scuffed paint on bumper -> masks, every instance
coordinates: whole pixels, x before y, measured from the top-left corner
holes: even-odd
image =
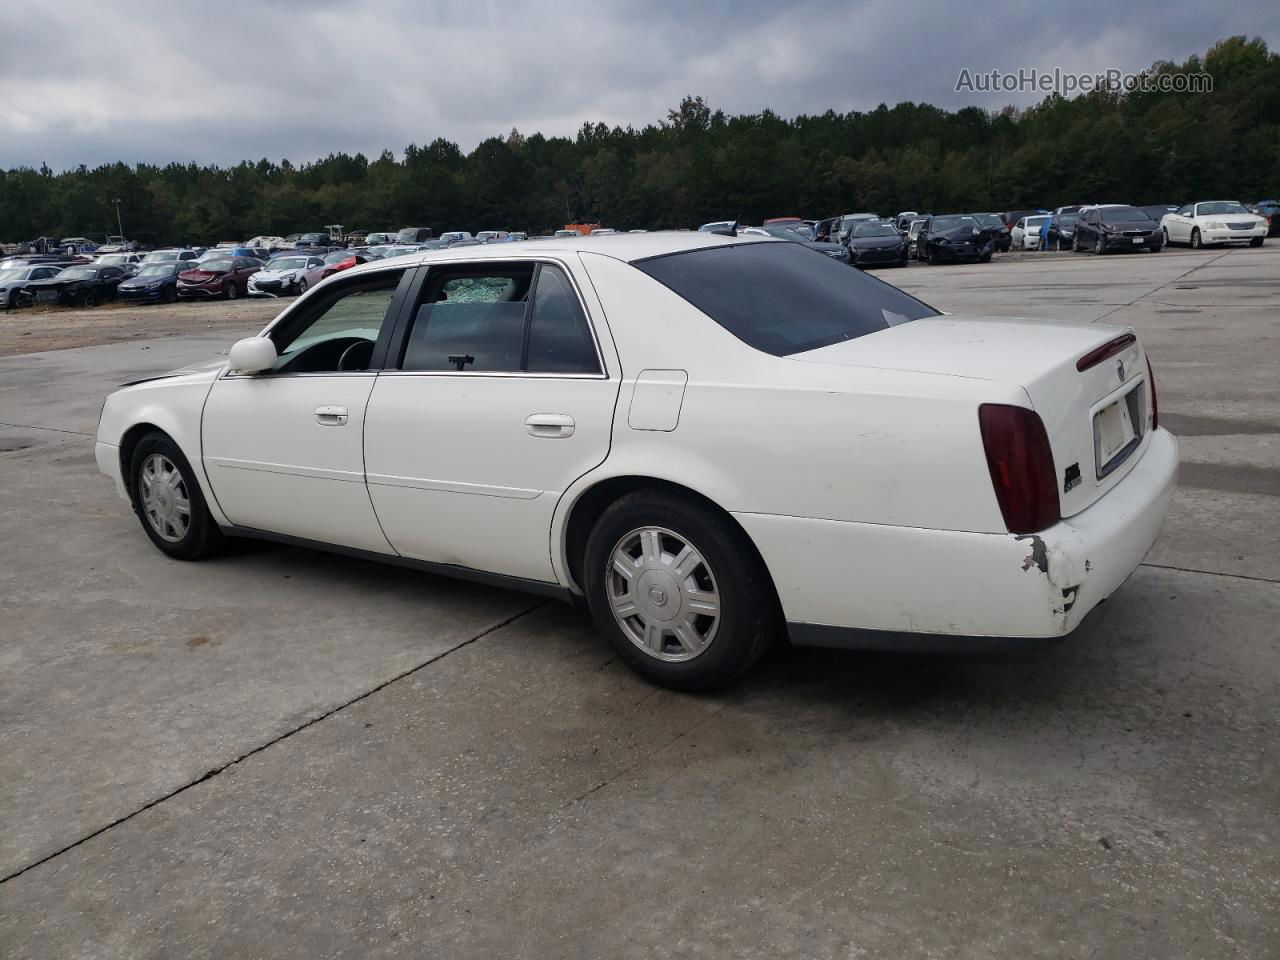
[[[866,637],[864,631],[937,636],[933,649],[948,649],[948,641],[981,638],[1054,638],[1070,633],[1098,603],[1110,596],[1138,567],[1159,534],[1175,486],[1178,454],[1176,441],[1166,430],[1153,431],[1142,457],[1124,479],[1087,509],[1033,536],[951,531],[745,513],[734,514],[760,550],[777,588],[795,642],[854,647],[893,648],[892,639]]]

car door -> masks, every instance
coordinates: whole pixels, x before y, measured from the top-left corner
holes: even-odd
[[[205,404],[202,423],[203,458],[213,495],[225,515],[236,526],[381,553],[394,553],[379,527],[364,482],[363,435],[366,409],[391,329],[386,319],[398,310],[411,276],[402,268],[355,275],[297,301],[268,332],[280,356],[273,370],[248,376],[229,371],[216,380]]]
[[[620,376],[607,365],[596,332],[569,263],[546,260],[481,261],[432,264],[397,342],[398,368],[379,375],[370,401],[365,430],[365,457],[370,497],[390,544],[407,557],[536,581],[554,582],[549,536],[553,512],[561,495],[573,481],[603,461],[608,452]]]
[[[1025,218],[1017,220],[1012,232],[1012,238],[1014,245],[1020,249],[1024,246],[1025,238],[1026,223]]]
[[[1191,219],[1194,209],[1192,205],[1185,205],[1168,218],[1168,225],[1167,229],[1171,240],[1183,242],[1188,242],[1190,237]]]

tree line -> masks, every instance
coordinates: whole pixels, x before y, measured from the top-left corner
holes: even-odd
[[[1280,59],[1261,39],[1222,39],[1202,56],[1155,63],[1148,72],[1209,73],[1214,87],[1207,93],[1096,90],[1069,99],[1053,93],[1030,109],[946,109],[909,102],[862,111],[781,117],[771,111],[729,116],[695,96],[686,97],[663,121],[638,128],[586,123],[573,138],[519,133],[486,139],[468,154],[443,137],[373,158],[339,153],[302,165],[264,159],[231,166],[115,164],[61,171],[21,168],[0,172],[0,241],[116,233],[115,200],[119,200],[127,235],[147,243],[208,242],[319,229],[330,222],[370,231],[410,225],[447,229],[520,229],[539,234],[572,222],[597,222],[622,229],[688,227],[710,220],[738,218],[747,223],[782,214],[821,217],[847,212],[999,210],[1083,202],[1180,203],[1207,197],[1249,201],[1280,194]]]

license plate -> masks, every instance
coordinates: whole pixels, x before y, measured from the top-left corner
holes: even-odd
[[[1135,244],[1140,244],[1144,242],[1144,238],[1136,237],[1131,241]]]
[[[1104,471],[1112,459],[1129,445],[1135,437],[1135,430],[1126,399],[1122,398],[1101,409],[1095,417],[1094,425],[1095,445],[1100,468]]]
[[[36,298],[39,302],[52,301],[57,301],[60,295],[58,291],[39,291]]]

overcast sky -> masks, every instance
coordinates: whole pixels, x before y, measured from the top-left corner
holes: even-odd
[[[689,92],[730,113],[771,108],[782,115],[868,109],[909,99],[943,106],[1029,104],[1039,95],[955,93],[959,72],[1029,67],[1091,73],[1111,68],[1138,71],[1158,59],[1182,59],[1231,34],[1260,35],[1273,50],[1280,47],[1280,4],[1273,0],[1225,3],[1019,2],[909,4],[902,1],[686,0],[682,2],[423,0],[216,3],[66,1],[39,5],[0,0],[0,168],[47,163],[54,169],[113,161],[230,163],[265,157],[300,162],[340,150],[371,155],[444,136],[469,151],[483,138],[511,130],[571,135],[586,121],[640,125],[659,120]]]

